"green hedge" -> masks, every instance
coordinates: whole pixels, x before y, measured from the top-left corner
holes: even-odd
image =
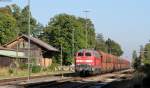
[[[41,71],[41,66],[40,66],[35,65],[31,67],[32,69],[32,73],[37,73]]]

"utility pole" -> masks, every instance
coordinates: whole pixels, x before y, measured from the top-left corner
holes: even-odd
[[[86,36],[85,42],[86,44],[86,48],[88,48],[88,37],[87,39],[88,35],[87,37],[88,33],[88,27],[87,14],[91,11],[87,10],[86,10],[82,12],[86,13],[85,14],[86,23],[85,24]]]
[[[111,45],[111,41],[108,37],[108,39],[106,43],[108,48],[107,50],[109,54],[113,53],[110,51],[112,50]]]
[[[73,29],[72,32],[72,57],[74,60],[74,33],[75,29]]]
[[[63,78],[63,68],[62,70],[63,66],[63,58],[62,51],[63,53],[62,41],[61,43],[61,74],[62,74],[61,78]]]
[[[145,52],[143,46],[141,44],[140,49],[140,59],[143,59],[144,58],[144,54]]]
[[[30,79],[30,74],[31,76],[30,71],[30,63],[31,65],[30,58],[31,60],[30,56],[31,52],[30,48],[31,50],[30,43],[30,36],[31,38],[30,33],[30,0],[28,0],[28,7],[29,11],[28,16],[29,14],[28,19],[28,82]]]
[[[18,60],[18,55],[19,47],[18,42],[16,48],[17,49],[16,52],[16,63],[17,65],[19,61]],[[19,33],[18,29],[16,29],[17,37],[17,43],[18,41],[19,43],[19,39],[18,36],[19,38]]]

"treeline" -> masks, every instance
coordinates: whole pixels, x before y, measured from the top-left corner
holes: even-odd
[[[22,9],[18,6],[15,4],[7,6],[6,7],[0,8],[0,45],[2,45],[15,38],[17,35],[26,34],[28,33],[28,19],[29,15],[28,13],[29,11],[28,6],[24,7],[24,9]],[[31,27],[31,34],[34,36],[38,36],[41,32],[43,28],[43,26],[39,23],[38,22],[35,18],[32,17],[32,14],[31,17],[31,23],[30,21]]]
[[[149,43],[145,44],[145,45],[140,47],[140,52],[134,51],[133,52],[132,59],[133,57],[132,64],[133,67],[136,71],[143,72],[147,75],[150,76],[150,69],[149,71],[150,67],[150,43]],[[139,54],[140,55],[137,54],[138,52]]]
[[[123,53],[123,51],[120,45],[118,44],[120,43],[118,43],[113,40],[112,41],[109,37],[106,41],[104,38],[102,34],[98,33],[96,37],[96,45],[95,49],[97,50],[101,50],[110,54],[116,55],[117,56],[121,56]]]
[[[61,47],[61,43],[63,47],[63,60],[64,64],[69,64],[71,63],[73,59],[72,58],[73,54],[80,49],[84,48],[88,48],[92,49],[101,50],[105,52],[110,53],[115,55],[120,56],[124,53],[123,52],[120,45],[116,42],[115,41],[110,39],[106,40],[104,39],[102,34],[97,34],[96,36],[94,25],[90,19],[87,19],[80,17],[63,13],[62,14],[58,14],[51,18],[47,25],[45,27],[41,24],[31,15],[31,33],[33,37],[39,38],[49,44],[59,49],[60,51]],[[27,6],[22,9],[16,5],[14,4],[15,5],[11,5],[1,8],[0,9],[0,45],[2,45],[12,40],[17,36],[23,34],[28,34],[28,24],[29,10],[28,6]],[[60,61],[60,54],[58,54],[54,57],[57,63],[58,62]],[[87,32],[87,38],[86,35],[86,30]],[[86,24],[87,22],[87,26],[86,28]],[[86,42],[87,39],[87,44]],[[73,45],[74,43],[74,47]]]
[[[136,81],[137,84],[138,82],[138,87],[141,88],[150,88],[150,83],[149,85],[150,77],[150,43],[146,43],[145,45],[140,47],[140,51],[138,52],[134,50],[132,56],[133,60],[132,58],[132,66],[135,70],[134,78]]]

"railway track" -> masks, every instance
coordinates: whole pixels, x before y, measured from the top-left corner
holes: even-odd
[[[6,85],[14,82],[21,81],[19,82],[24,81],[25,81],[29,78],[27,77],[17,77],[19,78],[14,78],[4,79],[0,80],[0,85]],[[51,77],[53,75],[42,75],[40,76],[31,76],[30,79],[34,79],[44,77]]]
[[[130,75],[126,75],[124,74],[129,74],[132,72],[128,71],[119,71],[121,72],[117,72],[105,74],[93,76],[87,77],[77,77],[69,78],[64,80],[60,80],[49,82],[39,83],[24,85],[25,88],[101,88],[105,86],[109,83],[113,81],[122,80],[126,79],[131,78]]]
[[[133,72],[129,71],[121,71],[119,72],[110,73],[99,75],[87,77],[68,77],[64,79],[55,80],[51,81],[45,81],[46,79],[42,81],[38,82],[34,82],[28,83],[29,82],[24,82],[17,84],[14,85],[18,87],[16,88],[101,88],[105,86],[109,83],[116,80],[122,80],[127,79],[132,77],[130,77],[131,73]],[[42,76],[37,76],[40,77],[44,77]],[[51,79],[51,77],[47,78],[50,79]],[[9,88],[13,88],[11,87],[6,87]],[[48,76],[47,74],[45,77]],[[32,77],[35,78],[37,77]],[[130,75],[128,75],[129,73]]]
[[[70,79],[55,81],[42,83],[25,85],[23,85],[25,86],[21,85],[22,86],[25,88],[93,88],[91,87],[95,88],[95,87],[99,88],[105,85],[104,83],[94,82],[89,82],[82,80],[86,78],[70,78]],[[19,84],[18,86],[20,86]]]

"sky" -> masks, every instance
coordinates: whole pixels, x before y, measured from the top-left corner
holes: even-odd
[[[84,17],[85,17],[85,13],[82,11],[87,10],[91,11],[87,14],[88,18],[92,20],[95,26],[96,32],[97,33],[101,33],[104,35],[105,39],[110,38],[114,40],[119,43],[122,47],[124,51],[123,57],[130,58],[131,58],[133,50],[137,50],[138,53],[140,45],[143,45],[149,42],[150,38],[150,0],[31,0],[31,10],[33,17],[35,17],[38,21],[44,25],[46,25],[53,16],[60,13],[66,13],[77,16]],[[22,8],[27,5],[27,0],[8,0],[11,2],[0,2],[0,6],[3,6],[14,3],[18,5]]]

